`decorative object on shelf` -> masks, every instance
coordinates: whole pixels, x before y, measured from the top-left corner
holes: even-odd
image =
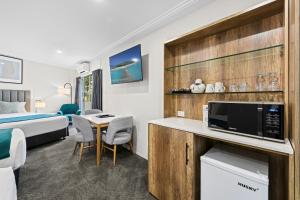
[[[23,60],[18,58],[11,57],[2,55],[0,55],[0,82],[9,83],[22,84],[23,82]]]
[[[217,93],[221,93],[225,92],[226,89],[223,83],[221,82],[216,82],[215,84],[214,91]]]
[[[206,88],[205,84],[203,84],[201,79],[196,79],[194,85],[193,83],[190,87],[191,92],[194,93],[203,93],[205,92],[205,88]]]
[[[203,83],[202,79],[196,79],[195,82],[195,84],[202,84]]]
[[[230,84],[229,87],[229,92],[237,92],[238,90],[238,88],[236,84]]]
[[[256,90],[259,91],[264,91],[266,89],[265,82],[265,74],[261,73],[257,73],[256,78]]]
[[[243,81],[244,82],[240,83],[239,88],[239,92],[246,92],[248,90],[248,86],[247,82]]]
[[[47,107],[46,106],[45,102],[40,98],[36,98],[35,103],[35,111],[37,114],[38,110],[38,109],[43,108]]]
[[[207,84],[206,87],[205,93],[214,93],[215,90],[214,85],[215,84]]]
[[[190,94],[191,93],[191,89],[187,88],[173,88],[172,90],[171,88],[171,93],[174,94]]]
[[[276,72],[270,72],[269,75],[269,86],[268,86],[270,91],[278,91],[279,89],[279,79]]]
[[[64,86],[65,91],[65,95],[70,95],[70,101],[72,105],[72,87],[71,83],[65,83]]]

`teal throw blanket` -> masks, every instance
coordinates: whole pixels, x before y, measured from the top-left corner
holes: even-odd
[[[14,129],[0,129],[0,159],[3,159],[9,157],[10,155],[9,151],[10,151],[11,140],[12,134],[12,130]]]
[[[30,115],[14,117],[6,118],[0,118],[0,124],[7,123],[15,122],[26,121],[30,120],[46,118],[58,116],[57,114],[37,114],[35,115]]]

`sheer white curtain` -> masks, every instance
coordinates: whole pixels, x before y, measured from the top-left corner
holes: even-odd
[[[78,91],[79,95],[79,106],[80,110],[84,113],[85,108],[84,107],[84,86],[83,77],[80,77],[79,82],[79,87]]]

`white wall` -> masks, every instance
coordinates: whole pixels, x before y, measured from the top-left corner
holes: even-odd
[[[104,112],[123,114],[131,114],[135,117],[136,133],[134,141],[136,153],[142,157],[147,158],[148,142],[148,138],[147,123],[149,120],[163,117],[163,66],[164,50],[163,52],[164,43],[169,40],[208,24],[214,21],[235,13],[263,1],[264,0],[216,0],[200,9],[142,38],[135,39],[112,50],[94,59],[92,63],[93,70],[102,66],[104,75],[103,100]],[[148,61],[144,62],[145,78],[143,82],[115,85],[111,85],[110,78],[108,58],[112,55],[135,45],[142,44],[142,55],[146,55]]]
[[[38,63],[30,61],[24,60],[23,67],[23,84],[0,83],[0,88],[2,89],[31,90],[31,110],[34,111],[34,100],[37,98],[42,98],[45,102],[47,106],[43,109],[39,109],[38,112],[57,112],[60,106],[64,103],[70,102],[70,96],[60,95],[58,92],[58,87],[63,87],[64,83],[71,82],[74,87],[76,71]]]

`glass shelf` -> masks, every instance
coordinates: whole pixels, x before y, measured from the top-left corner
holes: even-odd
[[[243,94],[256,93],[260,94],[258,93],[281,93],[285,92],[281,90],[273,91],[265,90],[267,91],[253,91],[237,92],[228,92],[212,93],[192,93],[188,92],[184,93],[165,93],[165,95],[214,95],[231,94]]]
[[[271,46],[264,48],[248,51],[244,52],[240,52],[240,53],[223,56],[200,61],[186,64],[178,65],[173,66],[165,68],[166,71],[170,71],[174,72],[175,70],[176,69],[184,67],[199,67],[210,62],[219,61],[224,61],[231,58],[235,57],[236,59],[235,58],[234,62],[239,62],[243,61],[252,60],[258,58],[269,56],[274,56],[282,53],[283,48],[284,50],[284,46],[283,44],[279,44],[277,45]]]

